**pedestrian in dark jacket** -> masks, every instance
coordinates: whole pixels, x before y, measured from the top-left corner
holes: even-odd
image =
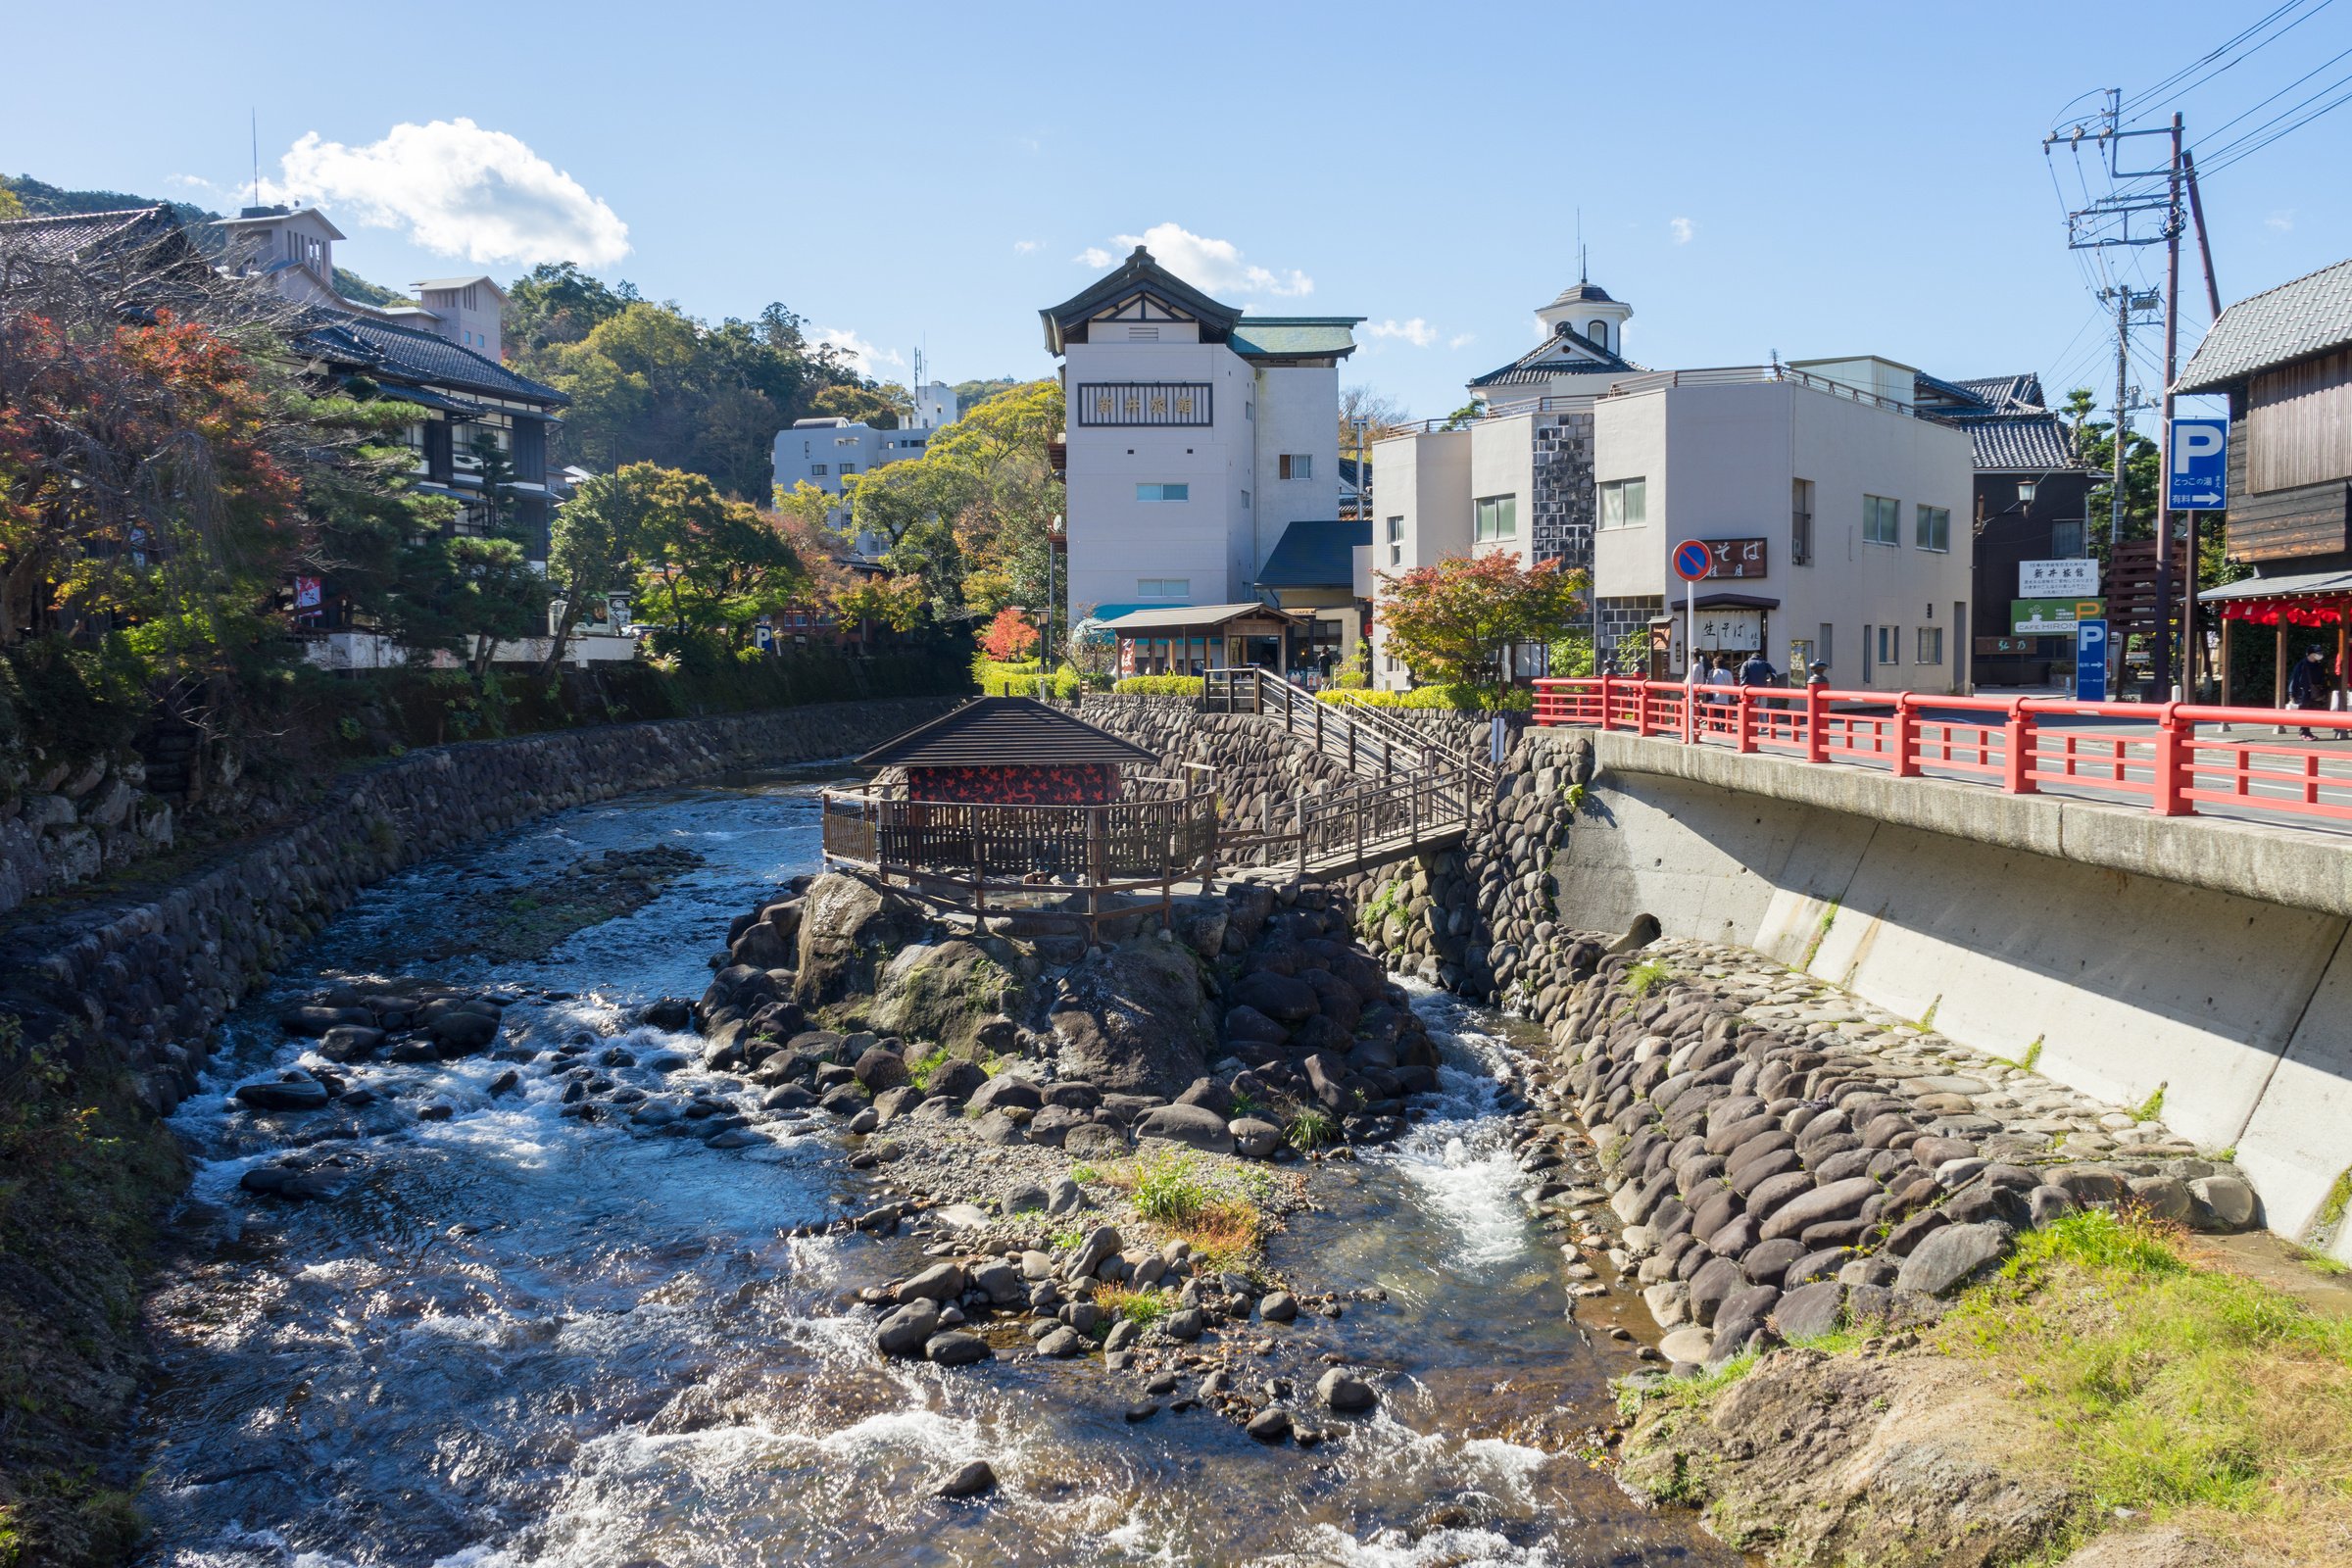
[[[1778,678],[1778,672],[1760,651],[1750,655],[1741,667],[1740,674],[1740,684],[1744,686],[1763,686],[1772,684]]]
[[[2324,649],[2315,648],[2308,651],[2304,659],[2296,662],[2289,674],[2287,692],[2289,706],[2302,710],[2326,710],[2329,706],[2329,699],[2337,684],[2336,675],[2327,666]],[[2304,738],[2317,738],[2308,726],[2299,731]]]

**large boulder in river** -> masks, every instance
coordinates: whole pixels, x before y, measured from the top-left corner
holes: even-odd
[[[793,984],[793,999],[810,1010],[875,992],[881,975],[897,954],[920,940],[927,924],[915,906],[855,878],[836,874],[819,877],[810,887],[803,905],[797,964]]]
[[[1060,1077],[1085,1080],[1106,1091],[1172,1097],[1200,1077],[1216,1043],[1216,1021],[1195,955],[1179,945],[1147,938],[1093,952],[1066,976],[1067,992],[1056,1002],[1052,1021]]]
[[[998,1018],[1003,991],[1019,983],[1018,975],[977,942],[953,939],[933,945],[918,943],[905,947],[890,958],[879,976],[871,1021],[875,1030],[912,1040],[934,1040],[957,1055],[968,1055],[980,1049],[982,1028]]]

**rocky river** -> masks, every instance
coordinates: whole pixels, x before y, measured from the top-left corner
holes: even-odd
[[[1608,1379],[1633,1367],[1633,1348],[1600,1332],[1615,1299],[1573,1316],[1558,1240],[1529,1218],[1502,1081],[1514,1069],[1513,1024],[1437,991],[1415,993],[1446,1062],[1400,1140],[1309,1169],[1307,1201],[1271,1240],[1265,1265],[1295,1288],[1347,1298],[1344,1316],[1299,1318],[1298,1350],[1376,1370],[1385,1394],[1373,1413],[1335,1420],[1319,1447],[1266,1446],[1206,1410],[1132,1419],[1132,1394],[1098,1362],[1016,1354],[957,1369],[878,1357],[855,1293],[927,1262],[916,1235],[799,1234],[855,1210],[866,1187],[834,1124],[734,1150],[566,1113],[565,1079],[490,1054],[371,1066],[376,1105],[311,1124],[253,1115],[228,1096],[297,1056],[276,1016],[325,984],[421,974],[501,997],[509,1042],[543,1049],[592,1035],[612,1078],[657,1089],[700,1074],[698,1041],[629,1020],[649,999],[699,994],[733,915],[818,859],[814,772],[626,799],[555,816],[373,888],[229,1022],[207,1083],[173,1120],[200,1162],[148,1319],[160,1366],[138,1436],[154,1565],[265,1568],[1026,1563],[1737,1564],[1685,1517],[1647,1513],[1617,1490],[1593,1435],[1613,1414]],[[247,1172],[286,1157],[290,1141],[328,1151],[326,1198],[297,1203],[248,1191]],[[938,1478],[974,1457],[990,1461],[1000,1485],[971,1501],[938,1499]],[[592,922],[542,949],[547,886],[558,881]],[[634,895],[600,904],[576,867],[601,855],[588,876],[637,877]]]

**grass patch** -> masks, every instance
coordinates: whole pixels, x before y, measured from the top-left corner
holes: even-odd
[[[1082,1164],[1071,1167],[1070,1179],[1082,1186],[1100,1182],[1102,1178],[1100,1170],[1090,1164]]]
[[[2145,1123],[2158,1119],[2162,1114],[2167,1085],[2161,1084],[2148,1098],[2137,1106],[2126,1107],[2126,1111],[2135,1123]]]
[[[1634,965],[1627,973],[1625,988],[1629,995],[1638,999],[1647,998],[1674,976],[1674,971],[1664,961],[1652,959]]]
[[[1933,1001],[1920,1019],[1918,1026],[1923,1032],[1932,1030],[1940,1005],[1941,998],[1939,994]]]
[[[1115,1167],[1103,1177],[1108,1184],[1128,1192],[1138,1213],[1191,1244],[1195,1257],[1209,1271],[1246,1271],[1255,1260],[1270,1225],[1262,1206],[1272,1188],[1265,1174],[1211,1167],[1184,1151],[1170,1151]]]
[[[1801,971],[1809,971],[1821,947],[1831,930],[1839,908],[1839,902],[1834,898],[1829,903],[1819,920],[1798,966]]]
[[[932,1077],[954,1057],[944,1047],[939,1047],[910,1062],[906,1067],[908,1082],[918,1089],[928,1090]]]
[[[1988,1060],[1994,1064],[2026,1071],[2034,1070],[2043,1051],[2044,1037],[2038,1035],[2029,1046],[2021,1058],[2014,1059],[1995,1055],[1987,1056]]]
[[[1124,1319],[1146,1327],[1167,1316],[1174,1308],[1175,1293],[1152,1290],[1139,1290],[1123,1285],[1099,1286],[1094,1297],[1096,1304],[1109,1317]]]
[[[2332,1184],[2305,1234],[2305,1240],[2322,1245],[2333,1236],[2345,1216],[2348,1206],[2352,1206],[2352,1168],[2346,1168]]]
[[[2019,1457],[2068,1471],[2084,1496],[2078,1532],[2085,1537],[2128,1508],[2296,1561],[2331,1560],[2352,1533],[2352,1321],[2320,1317],[2278,1291],[2235,1275],[2187,1266],[2160,1223],[2093,1209],[2027,1234],[1997,1279],[1970,1293],[1932,1337],[1939,1348],[1980,1365],[2041,1418],[2047,1451]]]
[[[1337,1142],[1339,1138],[1338,1124],[1329,1114],[1319,1109],[1308,1108],[1301,1110],[1292,1117],[1286,1129],[1286,1140],[1300,1152],[1310,1152]]]
[[[1587,785],[1581,782],[1571,782],[1563,792],[1564,801],[1571,818],[1580,813],[1586,802],[1589,793]]]

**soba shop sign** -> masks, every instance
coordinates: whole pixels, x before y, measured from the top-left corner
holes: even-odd
[[[2105,616],[2105,600],[2097,598],[2077,599],[2020,599],[2012,601],[2012,634],[2019,636],[2074,636],[2080,620],[2102,620]]]

